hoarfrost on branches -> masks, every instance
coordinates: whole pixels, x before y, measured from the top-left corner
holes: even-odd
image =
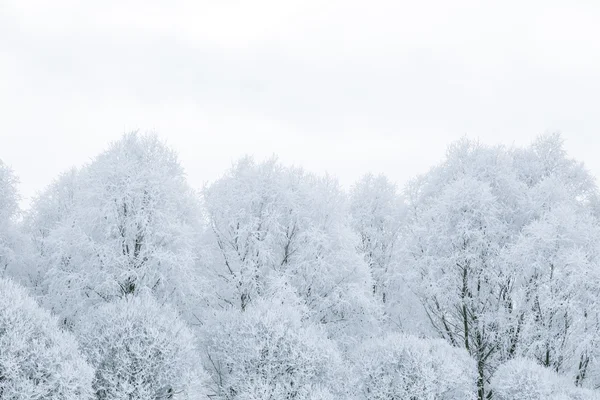
[[[26,399],[50,399],[81,400],[93,398],[91,387],[93,371],[80,353],[77,342],[73,335],[60,329],[57,320],[47,311],[41,308],[29,295],[25,289],[8,279],[0,278],[0,398],[9,400]]]
[[[171,307],[158,305],[150,296],[140,296],[128,296],[115,302],[106,304],[87,314],[78,330],[83,352],[95,370],[92,386],[97,400],[190,399],[205,399],[205,373],[202,367],[194,335]]]
[[[400,188],[384,176],[367,174],[346,192],[335,179],[284,165],[275,158],[260,162],[244,157],[222,176],[197,193],[188,184],[176,154],[155,135],[126,134],[87,164],[67,171],[34,198],[28,211],[20,211],[16,175],[0,161],[0,399],[69,399],[355,400],[400,399],[423,400],[592,400],[600,397],[600,198],[593,176],[579,163],[567,157],[560,135],[545,135],[527,147],[488,146],[464,138],[450,145],[444,161]],[[28,286],[29,292],[12,281]]]

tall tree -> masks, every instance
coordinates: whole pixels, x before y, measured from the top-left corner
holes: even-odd
[[[501,358],[503,349],[511,346],[515,324],[511,309],[512,274],[503,268],[502,251],[519,231],[526,219],[526,204],[525,185],[519,181],[513,168],[509,152],[501,147],[488,148],[466,140],[462,140],[450,146],[445,162],[411,184],[408,190],[410,221],[406,241],[407,272],[426,309],[432,325],[440,335],[453,345],[465,348],[476,359],[479,378],[478,385],[479,399],[487,398],[486,385],[495,366]]]
[[[43,245],[38,247],[49,304],[62,316],[73,317],[90,306],[149,290],[160,301],[175,304],[181,311],[190,312],[201,291],[199,279],[196,248],[198,239],[200,216],[196,197],[185,181],[185,175],[174,153],[153,135],[145,136],[134,133],[126,135],[80,170],[66,175],[35,202],[32,230],[42,238]]]
[[[370,268],[374,279],[373,294],[384,304],[388,302],[390,297],[388,292],[394,265],[394,251],[398,241],[399,231],[403,223],[404,206],[395,185],[388,181],[384,175],[376,176],[367,174],[353,186],[350,195],[350,210],[352,227],[358,233],[359,239],[357,246],[358,251],[364,256]]]
[[[48,268],[47,261],[53,250],[47,240],[53,240],[52,231],[73,213],[76,198],[79,192],[79,169],[72,168],[55,179],[45,190],[34,197],[30,208],[25,214],[23,229],[29,236],[34,251],[35,259],[33,263],[33,268],[28,271],[28,278],[29,284],[40,292],[42,291],[43,278]]]
[[[372,293],[382,306],[385,313],[385,322],[396,330],[412,332],[416,334],[424,334],[431,333],[426,320],[422,307],[401,272],[400,257],[402,246],[401,238],[402,230],[406,228],[406,205],[396,186],[383,175],[375,176],[367,173],[351,189],[349,198],[351,226],[357,234],[357,240],[356,249],[369,266],[373,279]]]
[[[19,273],[15,268],[19,261],[18,258],[23,256],[22,251],[23,239],[19,233],[17,225],[17,219],[19,212],[17,185],[18,181],[12,170],[0,160],[0,276],[7,275],[14,275]]]
[[[486,387],[497,364],[525,352],[560,371],[564,362],[569,364],[574,378],[580,384],[585,378],[591,350],[596,342],[594,332],[598,321],[593,312],[598,296],[596,223],[594,206],[597,197],[595,185],[581,165],[567,158],[558,135],[539,138],[531,147],[523,149],[508,149],[501,147],[486,147],[463,139],[450,147],[445,161],[408,187],[410,223],[406,238],[406,270],[428,313],[432,326],[452,344],[466,348],[477,361],[479,376],[479,399],[491,396]],[[575,289],[585,283],[585,290],[579,293]]]
[[[284,277],[309,308],[314,321],[325,324],[329,333],[339,338],[369,333],[377,323],[380,313],[371,293],[372,281],[368,267],[354,249],[355,237],[349,226],[345,196],[334,179],[317,177],[296,168],[286,168],[273,159],[259,164],[246,157],[236,164],[224,177],[205,189],[204,198],[213,234],[212,241],[213,255],[212,269],[216,280],[222,283],[216,287],[216,297],[221,302],[244,310],[264,293],[270,276]]]
[[[595,362],[599,340],[600,317],[598,313],[600,298],[600,225],[593,206],[594,199],[597,195],[594,181],[581,165],[567,158],[558,136],[541,139],[533,145],[527,158],[520,154],[521,165],[528,165],[526,182],[530,188],[529,192],[531,220],[524,228],[513,246],[507,252],[507,261],[515,271],[516,282],[519,286],[518,300],[522,307],[519,311],[521,334],[519,354],[536,359],[540,364],[572,377],[577,386],[587,384],[593,387],[599,382],[597,376],[592,377],[590,371],[597,367]]]

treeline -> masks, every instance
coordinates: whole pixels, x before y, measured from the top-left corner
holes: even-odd
[[[154,135],[125,135],[86,165],[65,172],[33,200],[29,210],[19,210],[18,181],[12,170],[0,161],[0,399],[116,399],[321,400],[339,399],[474,400],[600,399],[600,199],[594,179],[582,165],[566,156],[559,135],[542,136],[527,148],[488,146],[464,139],[451,145],[443,162],[400,189],[383,176],[366,175],[347,192],[334,179],[283,165],[274,158],[261,163],[244,157],[215,182],[198,191],[189,186],[176,154]]]

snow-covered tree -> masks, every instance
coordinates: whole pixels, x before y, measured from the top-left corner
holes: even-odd
[[[327,338],[322,326],[314,325],[304,319],[302,303],[291,290],[279,290],[270,295],[254,301],[243,311],[234,308],[218,313],[214,321],[205,327],[204,336],[207,368],[211,374],[215,399],[260,399],[264,400],[291,399],[318,399],[339,398],[344,389],[342,386],[343,366],[335,343]]]
[[[567,158],[559,136],[542,137],[532,145],[528,152],[516,152],[515,159],[518,164],[521,178],[527,185],[530,204],[530,221],[523,229],[516,242],[507,253],[507,261],[516,272],[515,284],[519,285],[518,300],[522,306],[519,310],[519,321],[520,339],[519,354],[536,359],[539,363],[569,376],[578,385],[597,386],[600,377],[589,374],[595,367],[599,340],[600,316],[598,312],[600,297],[600,225],[594,203],[598,195],[593,179],[581,164]]]
[[[423,302],[433,327],[451,344],[466,348],[477,361],[479,376],[479,399],[485,398],[487,383],[497,364],[521,354],[532,357],[560,371],[571,374],[575,382],[582,385],[594,357],[591,352],[597,345],[598,316],[595,311],[600,292],[598,282],[598,225],[594,204],[598,196],[593,180],[581,165],[566,158],[559,135],[539,138],[532,146],[522,149],[483,146],[464,139],[452,145],[444,162],[407,187],[409,221],[405,239],[404,272]]]
[[[44,241],[50,234],[53,229],[64,219],[73,212],[77,195],[80,190],[79,186],[79,170],[76,168],[71,168],[70,170],[62,174],[57,178],[42,192],[33,198],[31,208],[27,213],[25,217],[25,229],[31,234],[37,250],[42,256],[45,254]]]
[[[216,295],[221,304],[229,304],[244,310],[264,293],[269,276],[282,276],[289,282],[308,307],[313,320],[325,324],[330,334],[338,339],[359,334],[369,334],[377,324],[380,313],[371,293],[373,284],[368,266],[354,250],[355,237],[349,225],[345,196],[334,179],[317,177],[296,168],[285,168],[274,159],[258,164],[246,157],[238,162],[224,177],[205,189],[204,198],[213,233],[213,255],[211,263],[215,281],[220,281],[221,285],[215,285]]]
[[[18,182],[16,177],[11,169],[0,160],[0,277],[4,275],[13,275],[17,273],[13,268],[18,263],[19,254],[20,247],[22,240],[17,228],[16,221],[19,211],[19,207],[18,203],[19,199],[16,186]]]
[[[465,348],[476,359],[479,376],[479,399],[485,399],[485,385],[501,355],[502,350],[512,345],[514,323],[511,311],[512,274],[503,268],[502,252],[526,221],[526,200],[525,185],[519,182],[506,149],[499,147],[488,148],[463,139],[450,147],[445,161],[409,186],[407,192],[410,223],[407,230],[405,259],[406,273],[423,302],[432,325],[439,334],[453,345]]]
[[[33,200],[31,209],[20,219],[15,174],[0,161],[0,273],[28,283],[43,304],[52,309],[82,341],[83,357],[70,334],[60,331],[55,320],[12,282],[0,280],[0,398],[17,399],[182,399],[259,400],[407,399],[414,400],[597,399],[600,379],[600,196],[593,177],[582,164],[567,157],[560,135],[543,136],[527,147],[486,146],[463,138],[450,146],[443,162],[408,184],[402,194],[383,176],[365,175],[346,195],[335,179],[284,166],[275,159],[257,163],[245,157],[198,196],[187,184],[175,154],[155,136],[132,134],[126,135],[86,165],[63,174]]]
[[[590,174],[582,163],[568,157],[562,137],[558,134],[551,134],[538,137],[530,146],[523,148],[516,148],[512,150],[513,164],[518,175],[519,180],[525,183],[528,188],[533,188],[549,177],[560,181],[572,198],[577,200],[580,204],[588,206],[596,205],[598,194],[595,178]]]
[[[520,320],[520,343],[518,349],[520,354],[536,359],[540,364],[571,376],[579,386],[588,378],[590,364],[598,355],[600,320],[598,310],[600,306],[600,225],[593,215],[583,211],[578,212],[575,206],[562,202],[553,204],[526,227],[516,244],[512,247],[508,255],[517,272],[515,284],[519,284]],[[555,196],[560,183],[550,179],[546,182]]]
[[[48,304],[64,317],[72,317],[91,306],[150,289],[157,299],[175,304],[180,311],[189,312],[201,293],[196,250],[200,222],[199,205],[193,192],[187,185],[184,174],[175,154],[153,135],[144,136],[133,133],[110,145],[108,149],[79,171],[66,174],[35,201],[29,228],[36,239]]]
[[[600,399],[600,392],[578,388],[563,376],[561,376],[549,368],[544,368],[532,360],[520,358],[516,358],[501,365],[494,374],[491,381],[491,387],[494,400],[544,400],[548,399],[565,400],[596,400]]]
[[[404,206],[395,185],[388,181],[384,175],[376,176],[367,174],[353,186],[350,195],[350,210],[352,227],[358,233],[359,239],[357,250],[363,255],[371,270],[374,279],[373,294],[384,304],[389,302],[390,281],[393,281],[394,257],[394,251],[398,241],[399,231],[403,223]]]
[[[42,192],[33,198],[31,206],[25,216],[23,223],[23,230],[29,235],[34,253],[33,267],[29,272],[28,278],[30,285],[40,291],[43,279],[48,267],[47,263],[48,253],[53,251],[52,247],[48,247],[47,241],[51,236],[51,232],[68,216],[72,213],[75,202],[75,197],[78,191],[78,172],[77,168],[72,169],[62,174],[56,179]]]
[[[48,311],[41,309],[38,305],[28,294],[25,289],[7,279],[0,278],[0,399],[15,400],[53,399],[70,400],[83,400],[92,398],[92,382],[93,370],[82,357],[75,339],[70,333],[62,331],[58,326],[57,321]]]
[[[371,400],[403,399],[420,400],[474,400],[476,396],[477,371],[474,362],[466,351],[453,347],[441,339],[429,340],[402,334],[390,334],[384,337],[365,342],[358,350],[355,355],[357,387],[360,399]]]
[[[85,319],[81,320],[78,330],[83,352],[95,370],[92,386],[97,400],[196,399],[205,399],[205,373],[200,360],[195,337],[175,310],[168,306],[161,306],[150,296],[141,295],[137,296],[128,295],[120,300],[106,304],[93,311],[87,313]]]

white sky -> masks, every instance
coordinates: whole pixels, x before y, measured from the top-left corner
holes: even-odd
[[[288,0],[104,1],[56,0],[52,1],[0,0],[0,158],[18,173],[25,202],[61,172],[90,159],[127,130],[155,131],[177,150],[193,187],[215,179],[243,154],[253,154],[259,159],[276,153],[283,162],[337,175],[346,186],[367,171],[382,172],[400,184],[441,160],[448,144],[465,134],[486,143],[529,144],[539,133],[561,131],[570,155],[584,162],[595,175],[600,174],[600,1],[580,1],[478,1]]]

